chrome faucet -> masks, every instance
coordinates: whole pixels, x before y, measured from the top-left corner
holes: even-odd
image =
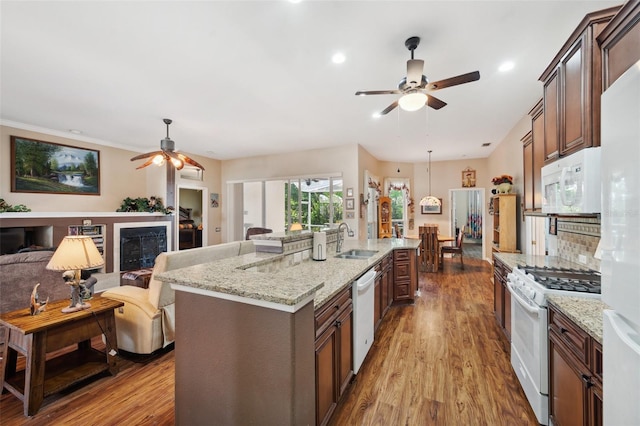
[[[346,222],[342,222],[338,227],[336,253],[340,253],[342,248],[342,244],[344,240],[343,232],[342,229],[343,225],[346,227],[348,236],[353,238],[354,234],[354,233]]]

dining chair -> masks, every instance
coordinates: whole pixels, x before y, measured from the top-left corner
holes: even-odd
[[[453,255],[458,254],[460,255],[460,259],[461,269],[464,269],[463,258],[463,243],[465,227],[463,225],[460,229],[456,239],[456,244],[453,246],[442,246],[440,249],[441,260],[441,264],[444,265],[443,261],[445,253],[449,253]]]

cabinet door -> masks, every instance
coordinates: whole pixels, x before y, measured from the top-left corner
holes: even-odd
[[[561,87],[562,93],[562,131],[560,135],[559,145],[560,155],[566,155],[591,144],[586,138],[586,122],[587,114],[585,110],[589,106],[588,85],[585,60],[585,44],[586,34],[582,35],[572,47],[560,63],[562,83]]]
[[[503,328],[509,342],[511,341],[511,294],[508,289],[506,285],[506,281],[507,280],[503,279],[502,284],[503,288],[504,300],[504,321]]]
[[[530,132],[523,139],[523,167],[524,187],[523,202],[525,211],[532,211],[534,208],[534,194],[533,187],[534,189],[533,174],[533,145]]]
[[[559,124],[558,120],[559,116],[559,96],[558,92],[559,88],[559,80],[557,69],[545,83],[543,88],[544,92],[544,103],[543,108],[545,113],[543,118],[544,128],[544,155],[545,161],[550,162],[555,160],[559,155],[559,137],[558,132],[559,128]]]
[[[591,426],[603,426],[603,391],[601,385],[594,385],[590,390],[589,394],[590,400],[589,412],[588,414],[589,420],[588,424]]]
[[[562,349],[563,345],[555,333],[550,331],[549,336],[549,405],[550,417],[556,425],[586,425],[588,400],[586,383],[589,378],[589,373],[583,370],[579,362],[566,351]]]
[[[382,306],[383,302],[383,295],[382,274],[380,273],[375,277],[374,300],[374,319],[375,329],[377,329],[379,325],[382,318],[382,314],[383,308]]]
[[[532,147],[533,171],[532,175],[533,179],[532,185],[533,189],[533,209],[538,211],[542,209],[542,184],[541,169],[544,164],[545,159],[544,118],[545,115],[541,107],[537,114],[534,115],[532,121]]]
[[[327,423],[337,404],[338,397],[337,374],[336,375],[337,366],[336,351],[338,344],[337,340],[336,327],[329,327],[316,342],[315,358],[316,366],[316,421],[319,426]]]
[[[338,386],[338,401],[344,392],[353,376],[353,360],[352,327],[353,323],[352,318],[353,306],[349,306],[339,317],[336,324],[339,346],[338,351]]]
[[[394,293],[393,290],[394,285],[393,274],[393,266],[392,261],[386,271],[385,275],[387,283],[387,309],[393,302]]]
[[[504,326],[504,288],[502,284],[501,279],[499,274],[494,273],[494,314],[499,325],[502,329]]]

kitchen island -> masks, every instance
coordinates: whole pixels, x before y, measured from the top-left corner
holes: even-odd
[[[252,253],[164,273],[156,278],[171,283],[176,293],[176,424],[206,424],[213,419],[222,424],[315,424],[315,366],[314,349],[315,335],[314,312],[396,249],[417,249],[420,241],[399,239],[357,240],[345,242],[343,251],[357,249],[377,251],[368,259],[341,259],[335,257],[335,247],[330,247],[326,261],[312,261],[308,250],[290,254]]]

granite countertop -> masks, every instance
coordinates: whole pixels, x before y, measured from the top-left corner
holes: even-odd
[[[599,343],[602,344],[603,326],[603,310],[610,308],[600,300],[569,296],[547,295],[547,301],[573,321]]]
[[[366,259],[345,259],[335,258],[335,249],[329,251],[325,261],[315,261],[309,258],[309,251],[287,255],[266,253],[253,253],[224,259],[158,274],[156,278],[162,281],[206,291],[216,292],[284,305],[294,306],[314,294],[314,307],[318,308],[332,297],[366,272],[394,249],[410,248],[415,250],[420,244],[420,240],[404,239],[382,239],[378,240],[348,240],[344,242],[343,251],[354,249],[377,250],[376,254]]]

